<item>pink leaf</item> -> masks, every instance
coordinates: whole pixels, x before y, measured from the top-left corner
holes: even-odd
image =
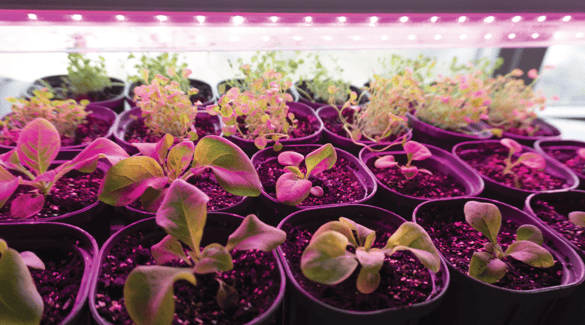
[[[522,147],[519,143],[512,139],[506,138],[500,140],[500,143],[506,147],[512,150],[512,153],[522,152]]]
[[[17,189],[20,182],[20,177],[16,178],[15,176],[15,178],[8,180],[4,180],[0,181],[0,207],[3,207],[4,205],[16,190]]]
[[[118,190],[116,194],[118,198],[117,203],[113,206],[124,206],[129,204],[133,202],[137,199],[150,187],[156,189],[161,189],[168,185],[168,177],[154,177],[152,178],[148,178],[138,182],[129,185],[125,187]]]
[[[45,199],[43,195],[37,195],[35,196],[31,194],[24,194],[19,196],[13,200],[11,205],[10,212],[11,216],[18,219],[22,219],[29,218],[41,211],[45,203]]]
[[[87,173],[91,173],[96,169],[98,160],[101,158],[105,158],[113,165],[120,161],[129,157],[128,153],[121,147],[117,144],[110,140],[105,138],[98,138],[91,143],[74,158],[69,162],[56,168],[57,173],[66,167]]]
[[[169,150],[172,146],[174,142],[174,138],[171,134],[166,134],[156,143],[138,143],[132,144],[139,150],[142,155],[153,158],[161,165],[163,165],[167,156]]]
[[[423,168],[419,168],[418,171],[418,172],[425,173],[429,175],[433,175],[433,173],[432,172],[428,170]]]
[[[401,169],[402,172],[405,177],[409,180],[414,178],[418,173],[418,168],[414,166],[406,167],[407,166],[402,166]]]
[[[263,136],[258,136],[254,141],[255,144],[258,149],[264,149],[266,146],[268,142],[266,138]]]
[[[532,69],[530,70],[529,70],[527,74],[529,78],[534,79],[536,79],[538,77],[538,73],[536,69]]]
[[[310,191],[311,195],[312,195],[316,197],[322,197],[324,193],[323,188],[319,186],[313,186]]]
[[[537,169],[542,169],[546,166],[546,162],[544,158],[540,155],[535,153],[523,153],[518,159],[521,163],[530,168]]]
[[[375,167],[380,169],[385,168],[389,168],[398,165],[398,164],[395,160],[394,156],[390,155],[386,155],[386,156],[379,158],[375,161],[374,165]]]
[[[7,167],[7,168],[16,169],[19,167],[17,166],[22,166],[19,159],[17,154],[16,149],[14,149],[7,152],[5,153],[0,155],[0,164]]]
[[[279,164],[287,166],[294,166],[298,167],[303,160],[304,160],[304,156],[302,154],[292,151],[287,151],[280,153],[278,156],[278,160]]]
[[[582,148],[578,150],[577,151],[578,156],[579,156],[584,159],[585,159],[585,148]]]
[[[301,203],[310,193],[313,184],[309,181],[304,179],[300,179],[295,175],[291,173],[285,173],[278,178],[276,185],[276,189],[277,199],[281,202],[288,205],[295,206]]]
[[[20,134],[17,144],[16,151],[21,162],[26,166],[40,174],[44,173],[57,155],[61,146],[59,133],[53,125],[45,119],[37,118],[27,124]]]
[[[55,170],[50,170],[35,178],[34,182],[46,181],[47,182],[52,182],[55,180],[56,172]]]
[[[413,141],[409,141],[405,143],[403,147],[405,151],[409,154],[413,154],[412,159],[413,160],[417,161],[426,159],[432,155],[428,148],[421,144],[417,142]]]

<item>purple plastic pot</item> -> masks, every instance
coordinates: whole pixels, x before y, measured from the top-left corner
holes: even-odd
[[[271,225],[276,225],[285,217],[291,213],[301,210],[313,209],[319,207],[324,207],[343,206],[350,204],[371,203],[376,192],[377,186],[374,176],[362,162],[354,156],[343,150],[335,148],[338,160],[342,158],[348,161],[354,166],[352,170],[354,174],[363,186],[366,192],[364,197],[354,202],[320,205],[322,206],[290,206],[280,202],[275,198],[267,194],[264,189],[261,190],[260,201],[262,203],[259,207],[259,217],[265,222]],[[316,149],[321,145],[309,144],[307,145],[285,145],[281,151],[276,153],[272,148],[266,148],[254,154],[251,159],[252,163],[257,170],[264,161],[276,160],[280,152],[292,151],[296,148],[303,147],[308,147]]]
[[[122,112],[124,109],[125,92],[126,84],[125,82],[119,79],[110,77],[111,83],[118,83],[124,85],[115,85],[111,87],[112,91],[116,94],[113,98],[107,100],[91,102],[92,104],[109,108],[118,113]],[[66,78],[66,75],[57,75],[45,77],[35,81],[27,91],[25,96],[33,97],[33,90],[37,89],[41,89],[46,86],[40,80],[47,82],[51,87],[56,88],[61,88],[63,83],[62,78]]]
[[[544,201],[555,208],[555,211],[564,215],[568,221],[568,213],[574,211],[583,211],[585,207],[580,204],[570,204],[570,199],[578,199],[585,200],[585,191],[575,190],[560,192],[531,194],[526,200],[524,210],[542,224],[542,226],[548,229],[556,235],[564,240],[571,248],[577,252],[583,261],[585,261],[585,251],[577,246],[561,233],[558,232],[546,222],[540,218],[534,210],[536,202],[540,200]],[[585,283],[581,283],[573,294],[568,297],[559,299],[551,312],[551,319],[554,319],[554,323],[558,325],[570,325],[580,323],[576,320],[581,320],[585,319],[585,309],[583,308],[582,299],[585,295]],[[575,226],[576,231],[580,228]]]
[[[352,140],[347,137],[339,135],[329,130],[325,127],[323,132],[325,141],[323,142],[328,142],[332,144],[336,147],[347,151],[357,156],[364,147],[354,143]],[[334,107],[327,105],[328,106],[323,106],[317,109],[317,114],[322,121],[325,121],[325,117],[326,118],[338,117],[338,112]],[[357,141],[361,143],[368,145],[374,145],[376,142],[365,140],[367,141]],[[407,130],[411,132],[409,132],[404,135],[409,141],[412,137],[412,133],[410,129]],[[389,144],[392,142],[382,141],[381,144]],[[401,140],[396,142],[400,144]]]
[[[89,305],[94,324],[105,325],[112,325],[98,313],[96,306],[96,297],[98,277],[102,269],[102,263],[113,247],[128,235],[139,231],[143,231],[156,226],[155,218],[144,219],[127,226],[114,234],[101,248],[92,271],[92,276],[89,291]],[[227,243],[228,237],[240,224],[244,220],[241,216],[225,213],[210,212],[207,217],[206,224],[201,244],[202,247],[214,242],[223,244]],[[281,306],[284,297],[286,284],[286,278],[280,261],[275,251],[273,251],[273,255],[277,263],[278,269],[273,271],[280,273],[279,293],[270,308],[264,313],[247,324],[248,325],[267,325],[273,323]],[[144,235],[146,239],[152,239],[161,240],[166,234],[162,227],[157,230]]]
[[[495,204],[499,209],[502,215],[502,221],[513,220],[520,225],[529,224],[538,227],[543,233],[545,246],[563,267],[562,283],[560,285],[531,290],[513,290],[499,287],[485,283],[469,276],[456,268],[443,256],[448,265],[452,280],[443,303],[428,318],[430,324],[444,325],[461,324],[489,325],[496,324],[517,325],[556,324],[555,320],[547,317],[552,307],[557,299],[571,294],[583,280],[585,276],[585,266],[576,252],[562,240],[547,228],[542,226],[539,222],[524,212],[516,208],[498,201],[481,198],[457,198],[448,200],[430,201],[423,203],[416,208],[413,214],[413,221],[428,229],[428,223],[421,217],[421,213],[435,207],[460,207],[461,214],[457,216],[447,216],[465,222],[463,208],[465,203],[471,200]],[[433,214],[433,218],[442,218],[446,216]]]
[[[213,92],[213,88],[207,83],[203,81],[189,78],[191,88],[197,88],[200,94],[204,94],[205,100],[201,100],[202,103],[201,106],[205,106],[214,104],[216,96]],[[129,85],[125,94],[126,101],[129,103],[130,107],[137,107],[136,103],[133,101],[134,95],[134,90],[139,84],[136,82],[134,82]],[[197,94],[193,96],[198,96]]]
[[[442,149],[429,145],[425,145],[433,155],[425,160],[414,162],[415,166],[428,169],[432,171],[436,170],[446,175],[452,176],[458,183],[464,186],[465,192],[460,196],[477,196],[484,190],[484,183],[479,173],[460,161],[450,153]],[[378,185],[377,197],[380,197],[379,202],[385,203],[389,208],[398,206],[402,215],[409,218],[415,207],[424,202],[431,200],[402,194],[390,188],[376,177],[376,181]],[[363,148],[359,155],[360,160],[371,170],[378,156],[366,148]],[[377,154],[381,156],[389,154],[394,155],[397,160],[402,164],[406,164],[406,152],[402,150],[393,151],[389,150]]]
[[[585,142],[574,140],[548,139],[542,139],[534,142],[534,148],[540,153],[545,156],[547,156],[563,164],[564,164],[569,160],[576,157],[577,155],[576,151],[585,147]],[[576,174],[580,181],[580,188],[585,188],[585,173],[581,170],[580,170],[566,166]]]
[[[482,194],[482,196],[502,201],[520,208],[524,206],[524,201],[528,195],[543,191],[532,191],[514,188],[495,181],[485,175],[481,175],[485,183],[485,190]],[[560,190],[575,189],[579,184],[579,180],[575,174],[565,166],[549,157],[544,156],[546,163],[545,172],[551,175],[564,179],[566,183],[566,187]],[[453,147],[452,152],[459,161],[468,165],[465,161],[460,158],[459,154],[466,152],[473,152],[478,145],[486,144],[499,143],[501,140],[486,140],[482,141],[473,141],[460,143]],[[537,151],[522,144],[522,153],[529,152],[535,152]],[[518,153],[513,156],[516,158],[521,154]]]
[[[297,81],[294,88],[297,93],[299,98],[298,101],[316,110],[323,106],[330,105],[326,102],[320,102],[314,101],[308,98],[298,87],[304,86],[304,81]],[[364,90],[350,84],[350,90],[357,93],[359,99],[359,97]],[[360,100],[359,104],[365,104],[368,100],[368,94],[366,93]]]
[[[32,251],[41,249],[44,250],[70,252],[81,257],[83,264],[82,277],[77,295],[74,299],[74,304],[69,315],[58,325],[75,325],[87,323],[88,312],[86,306],[92,272],[98,251],[98,246],[94,238],[85,231],[77,227],[60,223],[38,222],[27,222],[29,223],[7,224],[0,225],[0,238],[6,240],[9,246],[21,252],[28,250]],[[65,237],[72,238],[77,244],[71,244],[64,241]]]
[[[287,106],[289,107],[289,112],[293,113],[296,116],[302,116],[308,118],[312,118],[311,124],[316,131],[312,134],[307,136],[296,138],[283,139],[278,141],[284,145],[289,145],[310,144],[317,143],[320,139],[324,128],[323,123],[316,114],[314,110],[304,104],[296,102],[287,102]],[[260,150],[255,145],[253,140],[249,140],[234,136],[228,136],[227,138],[232,142],[237,145],[245,152],[250,155]],[[275,141],[268,141],[267,148],[271,148]]]
[[[546,133],[551,135],[543,136],[530,136],[518,135],[513,133],[507,132],[503,132],[502,138],[510,138],[515,140],[521,144],[528,146],[534,146],[535,141],[545,139],[547,140],[560,139],[561,133],[559,129],[552,125],[539,118],[537,118],[533,121],[532,125],[542,130],[546,131]]]
[[[290,262],[283,253],[282,249],[278,246],[277,251],[283,264],[290,285],[285,302],[285,316],[289,321],[284,324],[301,324],[309,325],[320,324],[417,324],[417,320],[430,312],[438,306],[443,299],[450,282],[450,276],[445,262],[441,260],[441,266],[438,273],[429,272],[433,283],[433,289],[431,295],[425,302],[397,308],[391,308],[365,312],[342,309],[327,304],[314,297],[304,290],[295,278],[291,270]],[[337,220],[342,216],[355,221],[371,229],[379,230],[383,233],[390,232],[390,226],[396,227],[407,221],[392,212],[375,207],[366,205],[353,204],[347,205],[298,211],[290,215],[280,222],[278,229],[298,228],[303,230],[307,229],[314,232],[322,225],[329,221]]]
[[[436,146],[449,151],[457,144],[463,142],[468,141],[488,139],[492,137],[492,133],[485,130],[488,126],[481,123],[477,124],[471,124],[465,129],[475,134],[474,135],[455,132],[442,129],[431,125],[420,120],[412,114],[407,113],[407,116],[409,124],[413,129],[413,134],[412,139],[419,142]]]
[[[110,109],[106,107],[98,106],[93,104],[89,104],[89,105],[85,108],[93,113],[89,114],[101,120],[104,120],[110,122],[110,128],[108,132],[104,137],[110,139],[111,139],[114,131],[118,116],[115,112]],[[80,144],[82,145],[64,146],[61,147],[57,156],[55,160],[71,160],[89,144]],[[0,145],[0,153],[8,152],[16,147],[14,146]]]
[[[136,123],[137,119],[142,119],[142,113],[140,108],[136,107],[124,112],[119,116],[118,122],[114,129],[113,133],[115,141],[131,155],[135,154],[139,152],[137,148],[133,144],[126,141],[125,140],[127,129],[134,123]],[[220,121],[218,116],[212,116],[213,124],[215,132],[220,133],[221,131],[221,126]],[[201,116],[208,116],[209,114],[204,111],[198,111],[196,119]],[[195,124],[197,126],[197,120]]]

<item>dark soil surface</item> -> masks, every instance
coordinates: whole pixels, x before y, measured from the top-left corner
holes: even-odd
[[[204,103],[213,99],[213,94],[211,86],[203,82],[198,81],[193,79],[189,79],[191,87],[198,89],[199,91],[198,93],[189,97],[192,103],[196,103],[198,101]],[[134,95],[135,97],[134,89],[139,86],[143,85],[142,82],[131,83],[131,88],[129,92],[129,96],[134,102]]]
[[[124,140],[130,143],[154,143],[159,141],[163,135],[154,135],[151,131],[144,123],[144,119],[138,119],[137,122],[130,123],[125,135]],[[208,115],[198,114],[196,118],[195,126],[198,134],[198,139],[200,139],[207,135],[221,135],[221,130],[216,130],[213,124],[215,118]],[[196,144],[199,141],[195,141]]]
[[[550,149],[544,148],[545,152],[568,167],[575,172],[579,174],[585,174],[585,159],[577,155],[576,150],[574,149]]]
[[[456,154],[479,172],[495,181],[506,185],[513,188],[515,187],[514,180],[514,176],[510,174],[502,175],[502,171],[506,168],[504,161],[507,157],[508,153],[508,148],[498,143],[480,144],[473,150],[463,150],[459,147]],[[566,188],[569,186],[564,179],[553,176],[545,172],[532,169],[521,164],[511,169],[515,174],[519,176],[520,184],[520,189],[531,191],[542,191]],[[514,154],[513,161],[515,161],[521,154]]]
[[[91,114],[86,117],[87,122],[79,125],[75,133],[75,138],[69,138],[61,136],[61,146],[71,146],[75,145],[88,144],[100,137],[105,137],[114,121],[113,119],[105,120],[98,118]],[[0,139],[0,144],[8,146],[16,146],[16,142],[11,139]]]
[[[457,203],[450,206],[442,206],[434,207],[422,212],[417,218],[418,222],[427,230],[436,247],[451,264],[464,274],[468,273],[470,260],[474,252],[483,250],[483,245],[489,241],[484,235],[474,229],[466,223],[463,210],[464,203]],[[553,267],[544,269],[532,267],[528,265],[509,257],[504,260],[509,270],[504,277],[493,285],[499,287],[517,290],[529,290],[560,285],[562,280],[562,265],[556,259],[554,253],[555,263]],[[508,220],[503,220],[500,232],[497,238],[504,251],[515,241],[516,230],[520,225]],[[544,246],[553,247],[545,237]]]
[[[67,92],[67,94],[63,94],[61,91],[61,97],[76,99],[74,100],[79,101],[86,99],[92,102],[105,101],[110,100],[122,95],[123,93],[124,86],[113,86],[106,88],[100,92],[91,92],[87,94],[78,96],[74,96],[71,92]],[[57,90],[60,88],[54,88]]]
[[[309,116],[307,117],[299,115],[295,115],[295,119],[297,120],[297,127],[291,130],[289,133],[290,138],[299,138],[309,136],[317,132],[317,128],[312,125],[317,119],[313,116]],[[248,129],[247,129],[244,117],[239,116],[237,120],[239,129],[246,135],[248,134]],[[240,137],[240,133],[235,133],[233,136]],[[291,122],[289,119],[289,123]]]
[[[360,267],[359,265],[352,275],[344,281],[336,285],[324,285],[307,279],[302,273],[300,266],[301,255],[312,237],[313,233],[305,229],[293,228],[286,224],[287,239],[281,248],[295,278],[302,288],[316,298],[332,306],[346,310],[367,311],[404,307],[427,300],[432,291],[433,285],[429,271],[408,251],[399,251],[390,257],[386,256],[384,264],[380,271],[381,279],[379,287],[372,294],[363,294],[357,291],[356,285]],[[387,234],[377,233],[377,238],[373,247],[383,248],[391,234]],[[348,246],[348,251],[355,252],[355,248]]]
[[[274,301],[279,291],[280,280],[275,260],[272,254],[259,251],[232,251],[234,269],[230,271],[201,275],[196,275],[197,287],[186,281],[179,281],[174,284],[175,308],[175,316],[172,325],[195,324],[244,324],[250,322],[268,309]],[[160,229],[155,227],[126,237],[111,250],[102,264],[102,271],[98,278],[96,298],[96,308],[102,317],[114,324],[134,324],[127,313],[123,296],[123,287],[128,275],[132,269],[139,265],[155,265],[154,260],[151,256],[149,248],[159,240],[144,241],[144,236]],[[216,301],[218,286],[216,278],[220,278],[227,284],[234,287],[237,291],[240,299],[237,306],[224,310],[220,309]],[[182,262],[173,262],[171,266],[187,266]]]
[[[192,177],[188,179],[188,182],[194,185],[209,196],[210,200],[207,204],[207,211],[215,211],[230,207],[242,201],[245,197],[238,196],[225,191],[217,182],[215,177],[209,169],[196,177]],[[140,200],[137,200],[129,205],[133,208],[143,211]]]
[[[369,166],[377,179],[392,190],[405,195],[422,198],[431,199],[435,199],[453,197],[465,195],[465,187],[457,181],[454,177],[447,175],[435,170],[431,170],[433,175],[420,172],[412,179],[408,180],[402,173],[399,167],[395,167],[379,169],[373,166]]]
[[[585,228],[574,225],[568,218],[568,213],[575,211],[585,211],[585,197],[577,197],[565,196],[561,199],[555,200],[550,199],[546,201],[538,200],[533,204],[532,208],[538,217],[540,219],[567,239],[574,244],[581,250],[585,251]]]
[[[311,175],[309,178],[313,186],[318,186],[322,187],[324,193],[322,197],[317,197],[310,195],[298,206],[316,206],[325,204],[346,203],[351,203],[362,199],[367,195],[366,190],[354,174],[357,166],[343,158],[339,156],[334,167],[317,175]],[[276,198],[276,191],[275,187],[278,179],[284,172],[283,166],[278,163],[276,156],[260,162],[257,166],[257,171],[265,191],[271,197]],[[306,156],[317,148],[300,147],[293,150]],[[306,169],[303,161],[300,166],[301,171],[305,173]]]
[[[40,270],[30,269],[30,271],[36,286],[43,299],[44,308],[41,325],[55,325],[60,324],[63,319],[69,315],[75,303],[83,275],[84,267],[84,263],[79,255],[71,252],[69,253],[57,250],[44,250],[40,249],[33,252],[41,259],[45,265],[45,270]]]
[[[59,216],[82,209],[96,202],[97,202],[97,193],[104,175],[101,170],[97,169],[92,173],[88,174],[75,172],[71,172],[58,180],[49,195],[45,197],[45,204],[42,210],[38,214],[26,220],[34,220]],[[13,200],[19,195],[28,193],[35,188],[21,185],[6,203],[0,210],[0,221],[8,221],[15,220],[10,215],[10,207]]]

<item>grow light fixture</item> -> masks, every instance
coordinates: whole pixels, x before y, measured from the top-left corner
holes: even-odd
[[[585,13],[478,13],[461,15],[456,13],[413,13],[405,14],[365,13],[350,13],[342,15],[333,13],[303,13],[179,12],[99,11],[0,10],[0,34],[13,36],[15,40],[9,43],[5,38],[0,38],[0,52],[89,52],[112,51],[178,51],[291,50],[313,50],[415,48],[492,47],[538,47],[556,45],[585,45]],[[391,34],[394,42],[379,42],[390,39]],[[200,30],[192,29],[204,25]],[[429,33],[429,28],[433,28],[433,33]]]

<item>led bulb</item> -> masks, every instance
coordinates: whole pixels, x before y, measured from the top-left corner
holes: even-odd
[[[408,21],[410,19],[406,16],[402,16],[400,19],[400,22],[404,23]]]
[[[269,41],[270,39],[270,37],[268,36],[264,36],[261,38],[265,41]]]
[[[361,39],[361,37],[356,35],[357,36],[353,36],[349,37],[356,41],[362,40]]]
[[[495,17],[493,16],[488,16],[490,17],[486,17],[484,20],[484,22],[489,23],[493,22],[495,19]]]
[[[167,20],[168,19],[167,16],[163,15],[157,15],[156,18],[161,22],[163,22]]]
[[[459,16],[458,22],[461,23],[465,22],[467,19],[467,17],[465,16],[461,16],[460,18]]]
[[[342,16],[341,16],[337,18],[340,23],[345,23],[346,21],[346,17]]]
[[[534,39],[535,39],[539,37],[539,34],[538,33],[534,33],[530,36]]]
[[[234,16],[232,19],[232,20],[235,25],[239,25],[243,23],[245,19],[243,18],[245,17],[239,16]]]
[[[515,23],[520,21],[522,18],[521,16],[516,16],[512,18],[512,22],[516,22]]]
[[[297,35],[292,37],[295,41],[301,41],[303,38]]]
[[[514,39],[516,36],[516,34],[512,33],[508,35],[509,40],[510,39]]]
[[[321,38],[327,41],[330,41],[334,39],[330,36],[322,36]]]
[[[29,15],[28,13],[28,18],[31,20],[35,20],[37,19],[37,15],[35,14],[30,13]]]
[[[460,34],[460,39],[464,40],[465,38],[466,40],[467,36],[466,34],[462,34],[461,36]]]
[[[434,23],[437,22],[437,21],[439,17],[438,16],[434,16],[430,18],[430,21]]]
[[[376,24],[378,22],[379,18],[374,16],[372,17],[370,17],[370,23],[372,24]]]
[[[439,40],[443,37],[439,34],[438,34],[437,35],[436,34],[434,38],[436,39],[434,40]]]
[[[82,18],[82,16],[78,14],[74,14],[73,16],[72,14],[72,19],[78,21],[80,21]]]
[[[274,23],[276,23],[277,22],[279,18],[277,16],[274,16],[270,17],[270,20]]]
[[[572,17],[569,15],[566,16],[562,18],[564,19],[561,19],[565,22],[566,22],[570,21]]]
[[[543,16],[538,17],[537,21],[539,22],[543,22],[545,21],[547,17],[543,15]]]
[[[486,39],[489,39],[493,36],[491,34],[487,34],[483,37]]]
[[[122,15],[116,15],[116,19],[119,21],[124,21],[125,19],[126,18]]]
[[[579,32],[574,35],[578,38],[582,38],[584,35],[584,33],[583,32]]]
[[[386,35],[384,35],[380,37],[382,38],[380,39],[384,40],[388,40],[390,38]]]
[[[201,23],[201,24],[205,22],[206,17],[201,15],[197,15],[199,16],[196,16],[196,20],[200,23]]]
[[[414,35],[409,35],[408,37],[409,41],[410,39],[411,41],[416,39],[416,36]]]
[[[312,17],[308,16],[306,17],[305,18],[305,23],[309,24],[310,23],[312,22]]]

